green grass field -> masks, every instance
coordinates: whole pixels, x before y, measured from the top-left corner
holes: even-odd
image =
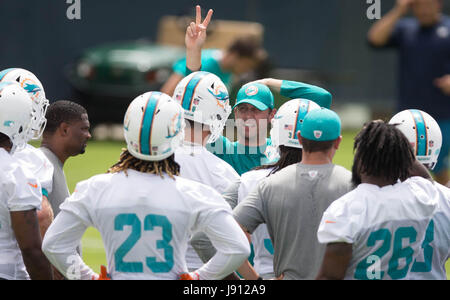
[[[117,142],[101,142],[91,141],[88,146],[86,153],[69,159],[64,168],[70,192],[72,193],[77,183],[98,174],[105,173],[118,159],[122,148],[126,147],[125,143]],[[86,232],[82,240],[83,250],[83,259],[94,271],[99,272],[101,264],[107,266],[103,244],[99,232],[93,228],[89,228]]]
[[[122,148],[126,145],[120,142],[103,142],[91,141],[88,146],[85,154],[69,159],[65,166],[65,171],[70,191],[73,191],[77,182],[87,179],[94,175],[107,172],[105,171],[118,160]],[[106,265],[106,259],[101,237],[97,230],[93,228],[89,228],[83,237],[82,243],[83,247],[83,260],[95,271],[99,273],[100,265]],[[353,138],[357,132],[344,132],[343,139],[340,148],[337,152],[334,161],[335,163],[343,166],[350,170],[353,158]],[[447,270],[450,270],[450,259],[447,263]],[[447,278],[450,279],[450,273],[448,273]]]

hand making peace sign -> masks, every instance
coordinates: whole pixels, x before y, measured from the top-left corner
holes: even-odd
[[[185,40],[186,48],[191,49],[195,48],[197,49],[201,49],[206,39],[206,30],[211,19],[213,13],[212,9],[209,10],[205,19],[201,23],[201,8],[198,4],[196,7],[196,18],[195,23],[191,22],[186,31]]]

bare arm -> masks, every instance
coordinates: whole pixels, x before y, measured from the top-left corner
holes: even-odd
[[[173,73],[164,84],[161,88],[161,90],[160,91],[170,96],[172,96],[178,83],[182,80],[183,76],[177,73]]]
[[[256,271],[252,266],[248,260],[245,260],[243,264],[239,267],[238,272],[247,280],[256,280],[260,277]],[[241,227],[245,234],[249,242],[250,244],[251,242],[251,235],[247,229],[241,225]]]
[[[435,86],[437,86],[445,95],[450,96],[450,74],[447,74],[443,76],[435,79],[434,82]]]
[[[203,262],[205,263],[213,257],[216,251],[211,242],[208,238],[205,233],[201,232],[197,232],[191,239],[191,244]],[[229,187],[224,191],[222,195],[233,210],[237,206],[238,200],[238,190],[241,182],[239,178],[229,185]]]
[[[375,46],[384,46],[388,41],[394,29],[395,25],[401,17],[402,17],[408,12],[410,7],[413,0],[397,0],[397,2],[393,9],[389,12],[382,18],[376,22],[370,29],[368,33],[368,39],[371,44]]]
[[[272,78],[264,78],[266,79],[262,79],[255,81],[255,82],[263,84],[267,86],[277,92],[280,93],[283,80],[276,79]]]
[[[79,216],[71,212],[62,209],[61,211],[50,226],[44,238],[42,248],[46,256],[59,272],[65,276],[68,280],[86,280],[97,279],[99,276],[87,265],[84,262],[76,249],[80,242],[82,237],[88,226],[83,223]]]
[[[35,209],[31,210],[12,212],[10,213],[12,226],[17,242],[22,253],[24,264],[32,280],[49,280],[53,279],[51,266],[41,249],[42,242],[40,232],[37,214]]]
[[[327,245],[321,268],[316,278],[320,280],[340,280],[344,279],[347,268],[349,263],[352,256],[352,244],[344,243],[331,243]]]
[[[212,280],[225,278],[240,266],[247,258],[250,254],[250,247],[245,236],[231,214],[224,212],[220,212],[207,221],[208,225],[204,227],[204,231],[211,241],[217,250],[216,254],[204,265],[196,271],[201,279]]]
[[[209,9],[208,13],[203,22],[201,22],[201,8],[198,4],[196,7],[196,19],[195,23],[191,22],[187,28],[185,37],[186,53],[186,66],[189,70],[194,71],[200,70],[201,66],[201,51],[206,39],[206,30],[213,14],[213,10]]]
[[[213,10],[209,10],[208,13],[203,22],[201,22],[201,7],[197,5],[196,8],[196,18],[195,23],[193,22],[190,23],[186,30],[185,40],[186,50],[186,68],[194,72],[201,70],[201,55],[202,47],[206,39],[206,30],[209,23],[213,14]],[[177,73],[173,73],[161,88],[161,92],[165,93],[170,96],[172,96],[176,87],[178,83],[182,80],[183,76]]]
[[[37,210],[37,215],[40,228],[41,237],[43,238],[48,228],[52,222],[54,217],[53,211],[51,206],[46,196],[43,196],[42,203],[42,209],[38,211]]]
[[[412,166],[410,170],[410,172],[409,176],[411,177],[415,176],[419,176],[429,180],[432,181],[433,181],[433,179],[431,175],[425,166],[417,160],[416,160]]]

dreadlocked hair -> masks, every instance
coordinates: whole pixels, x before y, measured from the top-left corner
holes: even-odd
[[[300,148],[289,147],[281,145],[279,146],[280,150],[280,157],[278,161],[276,163],[268,165],[262,165],[255,168],[254,169],[254,170],[258,170],[274,168],[273,169],[268,175],[269,176],[273,174],[290,165],[300,162],[302,158],[302,149]]]
[[[107,173],[117,173],[122,171],[128,176],[127,170],[131,169],[139,172],[153,174],[158,175],[162,178],[164,178],[164,173],[168,175],[170,178],[175,179],[174,176],[178,176],[180,171],[180,165],[174,161],[174,154],[164,160],[158,161],[147,161],[139,159],[131,155],[127,149],[123,149],[118,162],[108,169]]]
[[[399,179],[404,182],[409,176],[411,167],[415,161],[414,152],[409,142],[403,133],[393,124],[388,124],[380,120],[368,122],[355,138],[354,149],[355,155],[352,170],[353,176],[352,180],[354,184],[361,183],[360,174],[382,178],[394,183]]]

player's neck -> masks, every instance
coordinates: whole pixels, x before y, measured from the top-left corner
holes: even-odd
[[[210,135],[209,131],[195,130],[188,130],[185,132],[184,141],[191,144],[195,144],[205,146],[208,139],[209,133]]]
[[[374,176],[370,176],[366,175],[362,174],[364,175],[361,175],[361,182],[364,183],[376,185],[380,187],[382,187],[390,185],[394,185],[396,182],[397,181],[386,180],[386,179]]]
[[[333,159],[334,154],[330,151],[324,152],[309,152],[303,151],[302,156],[301,164],[312,165],[318,165],[331,164]]]
[[[44,147],[48,149],[58,158],[60,162],[61,162],[63,166],[65,162],[70,156],[71,155],[65,152],[63,143],[57,142],[49,138],[44,137],[41,144],[41,147]]]
[[[9,153],[11,152],[12,146],[10,142],[8,141],[9,142],[0,143],[0,148],[2,148]]]

